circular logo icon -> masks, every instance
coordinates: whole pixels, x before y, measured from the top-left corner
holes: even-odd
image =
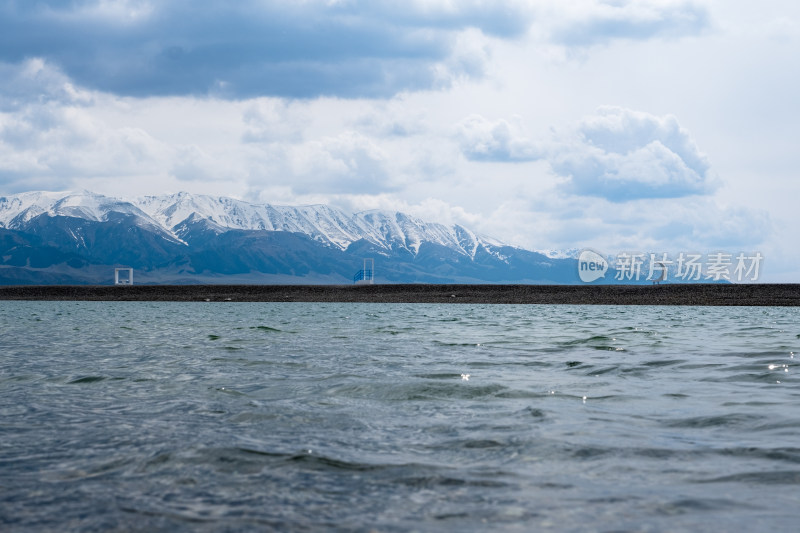
[[[608,269],[608,263],[604,257],[595,251],[588,249],[584,249],[580,254],[578,260],[578,271],[581,281],[587,283],[592,282],[600,278],[604,277]]]

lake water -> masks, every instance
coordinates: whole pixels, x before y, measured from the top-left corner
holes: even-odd
[[[800,308],[741,308],[421,304],[4,302],[0,305],[0,531],[321,531],[542,531],[795,531],[800,520]]]

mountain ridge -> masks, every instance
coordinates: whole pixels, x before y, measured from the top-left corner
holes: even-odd
[[[304,233],[319,241],[345,249],[351,244],[363,238],[387,249],[398,245],[417,252],[422,241],[436,242],[461,251],[466,255],[473,255],[477,245],[485,243],[494,246],[509,246],[496,239],[477,234],[458,224],[449,226],[435,222],[428,222],[399,211],[367,210],[350,215],[339,209],[323,204],[293,206],[253,203],[228,197],[194,194],[183,192],[161,196],[147,195],[128,200],[85,191],[33,191],[0,198],[0,228],[17,229],[34,217],[42,214],[66,216],[96,221],[105,221],[111,212],[135,215],[140,225],[154,225],[180,241],[174,230],[191,217],[208,219],[219,227],[220,232],[234,229],[297,232]]]
[[[112,267],[125,266],[136,268],[138,282],[153,283],[259,282],[268,283],[352,283],[352,276],[366,256],[375,258],[380,283],[490,283],[513,282],[538,283],[575,283],[574,259],[548,257],[538,252],[522,249],[479,234],[463,226],[428,222],[401,212],[373,210],[350,214],[328,205],[284,206],[251,203],[226,197],[180,193],[127,200],[84,191],[47,192],[33,191],[0,197],[0,229],[4,235],[0,249],[0,284],[20,283],[38,279],[43,283],[107,283],[107,273]]]

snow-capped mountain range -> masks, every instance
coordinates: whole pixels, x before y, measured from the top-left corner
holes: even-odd
[[[416,254],[422,242],[436,243],[473,258],[480,245],[503,246],[503,243],[485,236],[480,236],[459,225],[447,226],[442,224],[426,222],[403,213],[372,210],[349,215],[342,211],[325,205],[312,205],[295,207],[251,203],[231,198],[189,194],[185,192],[160,196],[144,196],[127,201],[86,191],[78,192],[29,192],[7,197],[0,197],[0,228],[19,229],[35,217],[45,214],[51,217],[62,216],[101,222],[116,214],[122,214],[134,217],[139,227],[161,232],[181,242],[182,224],[194,220],[203,220],[212,225],[217,233],[233,230],[281,231],[305,234],[318,242],[345,250],[353,243],[363,239],[385,250],[403,248]]]
[[[424,221],[401,212],[369,211],[352,214],[324,205],[294,207],[251,203],[230,198],[184,193],[142,197],[128,200],[83,191],[77,192],[29,192],[0,197],[0,283],[107,283],[110,268],[125,265],[136,269],[138,281],[157,283],[246,282],[281,283],[348,283],[365,258],[375,258],[376,280],[384,282],[474,283],[483,282],[572,283],[577,280],[575,259],[559,253],[524,250],[478,234],[465,227]]]

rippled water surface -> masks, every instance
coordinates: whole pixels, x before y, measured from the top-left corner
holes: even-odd
[[[800,310],[793,308],[746,308],[403,304],[0,302],[0,531],[138,530],[143,531],[492,530],[795,531],[800,520]]]

